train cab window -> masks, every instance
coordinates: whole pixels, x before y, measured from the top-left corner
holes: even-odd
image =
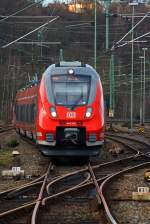
[[[65,75],[56,75],[52,76],[52,85],[54,100],[57,105],[62,105],[70,107],[72,107],[80,105],[86,105],[88,102],[90,87],[90,83],[91,81],[90,76],[80,75],[73,76]]]

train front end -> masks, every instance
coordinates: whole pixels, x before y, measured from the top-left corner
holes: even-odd
[[[38,114],[36,123],[37,143],[43,146],[49,146],[45,152],[49,155],[64,155],[95,156],[99,154],[100,148],[103,144],[104,138],[104,115],[103,94],[100,77],[92,67],[88,65],[83,65],[79,62],[62,62],[57,65],[51,65],[44,73],[41,81],[38,98]]]

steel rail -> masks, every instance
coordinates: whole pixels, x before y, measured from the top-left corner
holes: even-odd
[[[15,194],[21,191],[34,186],[39,185],[43,183],[42,179],[45,177],[46,173],[41,176],[42,177],[37,178],[29,183],[25,184],[20,187],[16,188],[14,188],[1,192],[0,191],[0,196],[4,196],[11,197]],[[7,211],[0,213],[0,218],[3,217],[8,216],[8,215],[13,213],[16,212],[20,211],[20,210],[32,207],[36,204],[36,201],[33,201],[33,202],[26,204],[23,205],[16,208],[11,209]]]
[[[0,193],[0,197],[2,195],[6,195],[11,196],[11,194],[14,194],[18,192],[19,191],[26,189],[26,188],[35,186],[43,183],[43,181],[40,181],[44,178],[45,180],[45,177],[47,173],[47,172],[40,177],[32,181],[28,184],[23,185],[17,189],[13,188],[11,189]],[[0,218],[4,217],[16,212],[21,211],[19,210],[30,208],[34,206],[34,204],[35,206],[37,201],[34,201],[23,205],[16,208],[11,209],[7,211],[0,213]]]
[[[33,201],[33,202],[26,204],[23,205],[16,208],[11,209],[2,213],[0,213],[0,218],[3,218],[16,212],[20,211],[24,209],[31,208],[34,206],[35,206],[36,202],[37,201]],[[58,193],[51,196],[50,195],[50,199],[57,198],[59,196],[61,196],[65,194],[65,193],[69,193],[74,191],[88,186],[92,184],[92,182],[90,182],[85,184],[83,183],[88,181],[86,180],[90,178],[89,177],[88,175],[87,179],[86,179],[75,188],[68,189],[67,192],[59,192],[59,195]],[[100,178],[102,179],[99,179],[99,181],[105,180],[103,179],[105,178]],[[106,178],[107,177],[109,176],[104,177]]]
[[[31,187],[37,184],[38,184],[42,183],[40,182],[45,176],[45,175],[44,173],[41,177],[37,178],[34,180],[26,184],[22,185],[19,187],[9,189],[5,191],[0,192],[0,198],[2,196],[14,194],[29,187]]]
[[[54,198],[65,194],[66,193],[73,192],[77,190],[81,190],[94,184],[93,183],[91,180],[90,182],[74,187],[76,188],[67,189],[67,191],[62,193],[63,192],[60,192],[51,196],[47,197],[44,198],[42,202],[44,204],[46,201]],[[124,162],[132,160],[137,157],[141,157],[141,155],[135,154],[134,156],[130,156],[123,159],[120,159],[104,163],[92,166],[92,169],[96,169],[115,164],[119,163],[120,165],[120,162]],[[3,217],[13,213],[14,212],[16,212],[26,208],[33,207],[35,205],[36,201],[34,201],[34,202],[26,204],[14,209],[9,210],[0,214],[0,217]],[[77,171],[72,172],[73,174],[74,172],[74,174],[78,172],[78,173],[81,172],[86,171],[89,169],[87,168],[83,168],[85,169],[81,169]],[[109,176],[111,175],[106,175],[105,177],[101,178],[100,177],[97,181],[99,182],[102,181],[108,177]]]
[[[117,142],[122,144],[127,147],[134,152],[136,152],[136,155],[140,155],[140,151],[135,148],[135,147],[128,144],[123,141],[119,140],[114,136],[107,136],[107,139],[113,140]]]
[[[42,205],[45,205],[46,201],[48,201],[57,197],[64,195],[64,194],[72,192],[77,190],[81,190],[85,188],[86,187],[92,186],[93,185],[93,181],[94,180],[90,181],[87,183],[83,184],[83,185],[70,188],[62,192],[59,192],[50,196],[44,198],[42,202]],[[98,168],[100,168],[101,166],[101,168],[106,166],[111,165],[118,163],[120,164],[120,162],[130,161],[131,159],[131,161],[135,158],[139,158],[137,157],[141,158],[143,156],[141,155],[137,155],[135,156],[131,156],[124,159],[120,159],[116,161],[116,160],[112,162],[105,163],[101,165],[100,164]],[[99,182],[104,180],[112,174],[108,175],[107,175],[101,178],[99,178],[98,177],[97,182]],[[92,169],[96,169],[94,168],[96,167],[92,166],[91,165]],[[87,167],[86,171],[88,169]]]
[[[104,195],[104,191],[106,188],[106,184],[107,184],[112,181],[112,179],[117,177],[118,176],[130,171],[135,169],[140,168],[145,166],[150,165],[150,162],[145,162],[147,163],[142,163],[139,165],[132,167],[126,169],[122,171],[120,171],[110,176],[104,180],[100,186],[100,192],[102,203],[103,203],[106,214],[107,217],[109,222],[113,224],[117,224],[119,223],[113,216],[111,213],[111,212],[105,197]]]
[[[35,187],[39,185],[42,185],[43,181],[40,181],[36,182],[30,185],[24,187],[12,192],[8,193],[5,197],[6,198],[11,199],[15,197],[19,194],[20,196],[20,192],[25,191],[23,190],[28,190],[28,191],[33,187]]]
[[[135,155],[126,157],[126,158],[116,160],[100,164],[92,166],[91,166],[93,170],[96,170],[103,167],[115,164],[118,164],[116,163],[120,164],[120,162],[125,162],[129,160],[133,160],[134,158],[141,157],[141,155],[139,155],[138,151]],[[80,174],[89,170],[88,166],[87,168],[80,169],[76,171],[74,171],[70,173],[68,173],[55,179],[48,184],[46,188],[47,190],[48,195],[50,192],[49,193],[49,188],[55,183],[58,181],[63,179],[64,178],[70,177],[77,174]]]
[[[99,188],[98,181],[96,179],[95,175],[91,166],[90,163],[88,164],[89,172],[90,172],[93,183],[95,186],[97,194],[97,199],[99,204],[101,204],[101,197],[99,193]]]
[[[88,187],[92,185],[93,185],[93,181],[89,181],[88,183],[84,183],[88,181],[85,179],[84,181],[72,187],[65,190],[52,195],[44,198],[42,202],[42,205],[45,205],[47,201],[52,200],[50,199],[54,199],[56,198],[64,195],[68,193],[71,193],[75,191],[85,189],[83,188]],[[100,178],[96,181],[99,181],[97,182],[102,181],[110,175],[106,175],[105,177],[101,178]],[[89,177],[87,177],[89,180],[90,175]]]
[[[20,211],[24,209],[31,208],[36,204],[36,201],[33,201],[33,202],[25,204],[16,208],[11,209],[7,211],[0,213],[0,218],[3,218],[9,215],[13,215],[12,214]]]
[[[88,183],[84,183],[84,184],[78,186],[72,187],[71,188],[66,190],[67,191],[60,192],[44,198],[42,201],[43,206],[47,201],[48,201],[52,199],[56,198],[65,194],[77,191],[78,190],[84,190],[84,189],[93,185],[93,181],[89,181]],[[26,204],[23,205],[16,208],[11,209],[7,211],[0,213],[0,218],[5,217],[11,214],[15,213],[24,209],[31,208],[36,205],[36,201],[33,201],[33,202]],[[136,157],[135,156],[131,156],[124,159],[121,159],[105,163],[93,166],[92,165],[92,169],[97,169],[101,167],[101,168],[106,166],[113,165],[113,164],[127,161],[132,160]],[[101,182],[110,176],[111,175],[107,175],[105,176],[97,179],[97,182]],[[88,168],[87,168],[79,170],[85,171],[86,169],[86,172]],[[76,173],[75,170],[74,173]],[[139,157],[141,157],[140,155]]]
[[[142,151],[144,150],[138,149],[136,147],[126,143],[125,142],[118,139],[117,137],[122,138],[120,139],[124,139],[130,141],[134,142],[133,141],[146,146],[147,148],[148,146],[150,150],[150,144],[149,144],[145,142],[143,142],[139,140],[122,136],[116,135],[108,135],[107,138],[114,140],[125,145],[129,145],[127,146],[138,152],[138,154],[144,155],[145,156],[149,158],[150,158],[150,151],[146,152],[146,153]]]
[[[5,195],[6,193],[6,197],[10,197],[8,198],[15,196],[15,194],[19,193],[19,192],[28,189],[26,188],[31,188],[37,186],[35,185],[39,185],[43,183],[43,180],[41,180],[45,177],[45,173],[44,175],[37,179],[33,181],[32,180],[32,184],[31,181],[29,184],[23,185],[15,190],[14,191],[14,187],[12,192],[11,190],[13,189],[11,189],[7,191],[2,192],[2,194],[4,194]],[[55,177],[53,180],[57,179],[59,177]],[[39,178],[39,182],[38,180]],[[1,197],[1,193],[0,195]]]
[[[34,185],[42,183],[43,182],[38,182],[41,180],[45,177],[45,174],[42,175],[42,176],[32,181],[17,188],[12,188],[2,192],[0,192],[0,196],[4,196],[8,194],[8,193],[13,194],[17,193],[17,192],[33,186],[32,184],[34,184]],[[139,155],[139,153],[135,154],[134,156],[130,156],[125,158],[112,161],[92,166],[92,169],[97,169],[110,165],[117,163],[124,162],[127,160],[131,159],[131,161],[134,157],[138,157]],[[89,170],[87,169],[89,168],[85,168],[75,171],[72,172],[66,175],[70,175],[70,176],[74,174],[81,173]],[[58,177],[59,178],[62,176]],[[129,147],[131,147],[130,145]],[[57,177],[56,178],[57,180]]]
[[[82,173],[87,171],[87,168],[83,169],[82,169],[68,173],[57,178],[52,181],[47,185],[46,190],[47,188],[47,193],[50,194],[49,188],[54,184],[59,181],[72,176]]]
[[[14,126],[11,124],[6,125],[8,124],[4,125],[0,125],[0,134],[2,134],[6,132],[10,131],[14,129]]]
[[[8,131],[15,129],[12,127],[13,128],[1,129],[0,128],[0,133],[4,133]]]
[[[90,165],[89,163],[88,168],[89,166],[89,171],[90,171],[93,182],[95,186],[98,198],[98,203],[101,202],[103,202],[104,205],[104,199],[106,198],[102,198],[102,195],[100,189],[100,185],[99,187],[98,182],[96,178],[93,170],[91,166]],[[116,224],[117,224],[117,223],[113,217],[110,212],[111,211],[107,209],[107,213],[109,218],[110,216],[109,220],[111,220],[111,223]],[[105,207],[108,207],[107,204],[108,203],[105,203]],[[107,179],[112,176],[112,175],[107,178]]]
[[[68,188],[66,192],[60,192],[56,194],[54,194],[51,196],[44,198],[43,201],[45,200],[46,201],[54,198],[60,196],[64,195],[66,193],[74,192],[76,190],[84,189],[84,188],[89,186],[93,184],[93,182],[91,181],[87,183],[83,183],[85,182],[89,181],[87,179],[82,182],[82,183],[78,184],[78,186],[70,188],[69,190]],[[33,202],[26,204],[23,205],[16,208],[11,209],[7,211],[0,213],[0,218],[7,216],[11,214],[19,211],[23,209],[31,208],[31,207],[35,206],[36,202],[37,201],[33,201]],[[107,174],[105,177],[97,179],[99,180],[97,181],[101,181],[103,180],[107,177],[109,176]],[[88,177],[87,177],[88,179],[90,178]]]
[[[50,187],[53,187],[51,186],[57,183],[57,182],[64,179],[69,177],[70,175],[66,176],[62,177],[64,178],[55,179],[57,180],[53,181],[52,182],[48,184],[47,188],[47,192],[50,196]],[[76,186],[77,188],[77,186],[81,186],[81,185],[86,183],[90,178],[89,172],[88,174],[86,171],[87,177],[86,176],[85,180],[82,181],[78,184],[72,187],[70,187],[69,190],[73,188]],[[66,190],[61,191],[61,192],[66,191],[68,190],[69,189]]]
[[[123,136],[116,134],[109,134],[107,133],[105,134],[107,138],[107,136],[112,136],[122,138],[129,140],[131,140],[137,142],[141,144],[143,144],[148,147],[150,147],[150,144],[144,141],[139,140],[134,138]]]
[[[77,191],[77,190],[81,190],[85,189],[85,188],[93,185],[93,181],[90,181],[90,182],[74,187],[70,188],[72,189],[66,189],[68,190],[64,192],[60,192],[56,194],[50,195],[52,196],[47,197],[42,200],[42,205],[44,205],[46,201],[56,198],[60,196],[63,196],[65,194]],[[33,208],[31,207],[35,206],[36,202],[35,200],[34,202],[26,204],[17,208],[9,210],[9,211],[4,212],[0,214],[0,218],[7,216],[15,212],[21,211],[22,209]],[[102,178],[97,179],[97,182],[102,182],[102,180],[104,184],[104,180],[109,179],[110,175],[108,175]],[[101,193],[100,191],[100,195],[102,195]],[[100,188],[102,186],[101,184]],[[139,164],[138,166],[140,166]],[[132,169],[131,167],[130,169]],[[103,203],[103,200],[102,201]]]
[[[17,193],[17,192],[25,189],[31,186],[32,188],[32,184],[36,183],[36,181],[38,185],[38,182],[44,178],[46,174],[43,174],[42,176],[28,183],[16,188],[12,188],[2,192],[0,192],[0,196],[4,196],[8,194],[9,193]],[[117,163],[119,163],[128,159],[132,159],[134,157],[130,156],[132,157],[128,157],[124,159],[120,159],[104,163],[92,166],[93,169],[99,169],[99,168],[107,165],[111,165]],[[88,168],[84,168],[76,171],[74,171],[68,174],[71,175],[76,174],[80,172],[88,171]],[[39,184],[42,183],[41,181]],[[135,156],[137,156],[136,154]]]
[[[6,128],[13,127],[14,127],[14,125],[10,123],[8,124],[3,125],[5,124],[1,125],[0,124],[0,129],[4,128],[8,127]]]
[[[42,200],[44,191],[46,186],[47,179],[50,172],[51,166],[52,168],[52,163],[50,163],[50,164],[47,171],[43,181],[42,188],[41,186],[40,192],[37,199],[35,206],[33,211],[31,220],[31,224],[35,224],[36,223],[37,215],[39,208],[40,205]]]
[[[46,202],[47,201],[51,200],[52,199],[56,198],[60,196],[63,196],[65,194],[77,191],[78,190],[84,190],[84,189],[93,185],[93,181],[88,181],[90,182],[74,187],[73,187],[69,189],[68,189],[64,192],[60,192],[52,195],[48,197],[45,197],[42,201],[43,206]],[[7,212],[0,213],[0,218],[7,216],[16,212],[20,211],[24,209],[31,208],[34,206],[35,206],[36,202],[37,201],[33,201],[33,202],[26,204],[10,210],[6,211]],[[111,175],[106,175],[106,176],[102,178],[98,178],[97,181],[97,182],[101,182],[103,181]],[[135,157],[130,157],[130,159],[132,159]],[[121,160],[117,160],[117,162],[119,161],[123,161]],[[105,165],[107,166],[108,164],[106,163]],[[109,165],[111,165],[110,163],[109,161]],[[104,165],[103,163],[102,168]],[[127,159],[128,158],[124,159],[127,160]]]
[[[56,198],[64,195],[68,193],[75,192],[73,191],[82,190],[86,188],[84,187],[88,187],[96,184],[92,182],[94,182],[93,180],[85,184],[81,185],[78,186],[78,185],[68,189],[64,191],[62,191],[47,197],[43,199],[42,204],[43,205],[45,205],[47,201],[50,201],[52,199],[56,199]],[[100,178],[96,180],[97,183],[106,179],[110,177],[112,175],[108,175],[103,178]],[[96,189],[99,196],[101,196],[100,190],[98,190],[98,188]],[[131,169],[131,168],[132,167],[128,168]],[[112,223],[115,224],[115,223],[116,222]],[[131,166],[134,167],[136,166]]]

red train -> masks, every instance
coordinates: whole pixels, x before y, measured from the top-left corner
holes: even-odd
[[[40,82],[40,83],[35,82],[23,89],[17,92],[15,103],[15,107],[14,118],[16,131],[21,134],[35,140],[38,145],[42,146],[41,148],[46,155],[56,155],[63,156],[68,155],[91,156],[95,156],[99,154],[100,148],[103,144],[104,138],[104,116],[103,93],[102,87],[99,75],[97,73],[91,66],[77,62],[61,62],[58,64],[54,64],[48,67],[44,73]]]

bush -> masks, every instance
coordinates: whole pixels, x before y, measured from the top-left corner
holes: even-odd
[[[10,149],[5,149],[1,151],[0,156],[0,166],[5,166],[3,167],[8,166],[12,163],[12,150]]]
[[[13,148],[19,145],[19,142],[15,139],[11,139],[7,144],[8,146]]]

